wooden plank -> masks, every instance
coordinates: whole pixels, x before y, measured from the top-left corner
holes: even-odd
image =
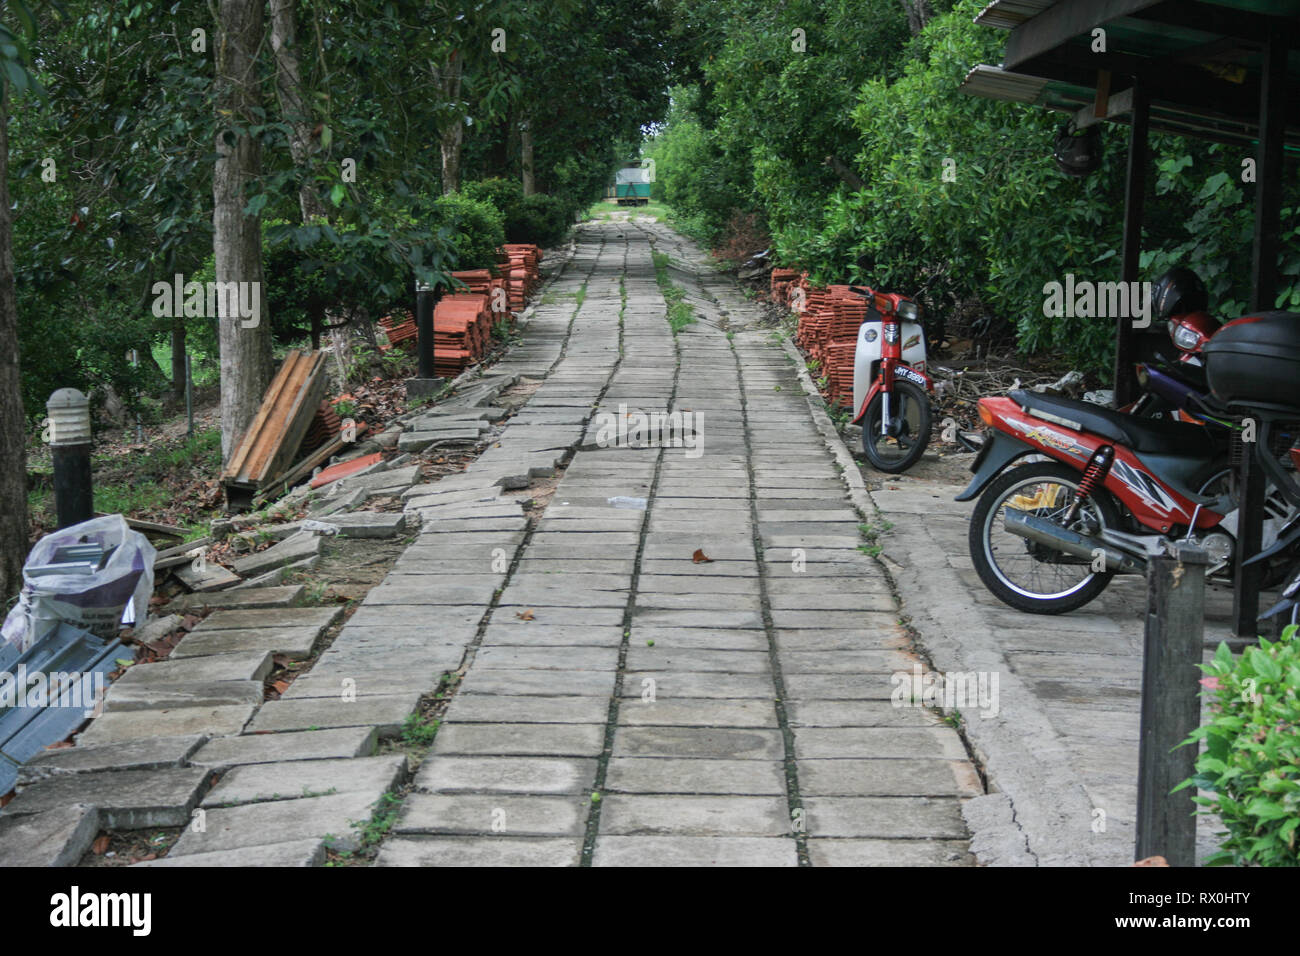
[[[276,495],[286,492],[296,483],[309,475],[314,468],[326,461],[349,443],[340,436],[332,440],[292,467],[289,471],[267,483],[254,499],[252,503],[255,508]],[[366,423],[360,421],[356,428],[356,437],[364,434],[368,427]]]
[[[314,356],[296,400],[290,411],[281,440],[262,472],[263,480],[271,479],[289,468],[295,459],[327,388],[327,380],[325,372],[325,356],[318,351]]]
[[[270,387],[256,417],[241,440],[238,451],[222,474],[229,501],[232,489],[259,489],[286,469],[298,451],[320,404],[327,386],[324,354],[320,352],[304,353],[296,349],[288,354]]]
[[[222,473],[222,478],[236,478],[241,475],[246,461],[257,441],[267,417],[275,405],[288,377],[288,372],[299,353],[296,349],[290,351],[269,387],[256,416],[244,434],[237,449]]]
[[[1178,746],[1201,724],[1200,665],[1203,649],[1205,572],[1209,558],[1199,547],[1179,542],[1176,555],[1156,554],[1148,559],[1148,605],[1144,646],[1135,860],[1164,855],[1170,866],[1195,866],[1195,787],[1171,793],[1177,785],[1194,775],[1198,748]]]
[[[241,476],[253,482],[259,482],[266,474],[266,461],[282,435],[284,418],[287,411],[286,405],[300,390],[305,366],[301,352],[294,350],[286,359],[283,369],[284,379],[283,387],[260,429],[254,447],[242,470]]]
[[[205,536],[200,538],[165,549],[157,553],[157,559],[164,559],[169,558],[179,555],[183,555],[197,548],[205,547],[213,542],[212,536]]]

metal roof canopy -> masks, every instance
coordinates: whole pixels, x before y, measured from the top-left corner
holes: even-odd
[[[1137,281],[1150,128],[1244,147],[1242,159],[1253,158],[1256,164],[1251,310],[1270,310],[1276,298],[1281,188],[1285,152],[1300,148],[1300,0],[992,0],[975,19],[977,23],[1009,31],[1002,67],[978,66],[970,71],[960,89],[971,94],[1073,112],[1079,126],[1111,119],[1130,125],[1122,252],[1122,280]],[[1257,555],[1262,545],[1263,477],[1243,455],[1238,555]],[[1238,559],[1234,580],[1234,631],[1239,637],[1255,636],[1263,565],[1244,567]],[[1127,319],[1117,319],[1114,376],[1117,405],[1135,397],[1136,333]],[[1094,50],[1096,28],[1104,29],[1104,49]]]

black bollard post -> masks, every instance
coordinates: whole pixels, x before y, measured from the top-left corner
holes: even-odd
[[[417,351],[418,367],[417,376],[406,380],[407,399],[419,398],[435,393],[442,380],[436,374],[434,343],[434,321],[435,295],[433,289],[425,283],[416,281],[416,301]]]
[[[57,527],[61,529],[90,519],[93,515],[93,492],[91,462],[91,430],[89,400],[78,389],[66,388],[55,391],[47,402],[48,439],[53,455],[53,483],[56,505]]]
[[[418,363],[418,377],[431,380],[436,377],[434,357],[433,292],[427,285],[420,284],[417,288],[416,297],[417,301]]]

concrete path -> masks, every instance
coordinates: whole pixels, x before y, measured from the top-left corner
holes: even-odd
[[[404,580],[416,580],[423,620],[479,621],[463,680],[378,861],[382,865],[954,864],[969,861],[959,803],[983,791],[958,735],[920,707],[891,705],[892,675],[913,668],[889,585],[877,563],[860,551],[859,521],[786,353],[754,321],[729,282],[691,267],[699,254],[669,231],[617,223],[582,227],[577,270],[555,287],[560,296],[586,285],[563,355],[497,449],[469,469],[465,482],[514,469],[534,430],[554,450],[583,432],[551,502],[535,525],[467,526],[457,510],[425,513],[424,533],[398,566]],[[670,276],[686,289],[701,319],[673,338],[652,263],[652,242],[676,258]],[[658,447],[635,447],[638,414],[681,413]],[[478,575],[481,590],[499,589],[488,605],[465,607],[465,575]]]
[[[522,344],[453,401],[472,422],[503,388],[517,380],[541,385],[466,472],[421,484],[418,467],[354,479],[350,491],[400,496],[420,533],[315,662],[278,700],[262,703],[262,683],[276,654],[306,655],[340,609],[222,610],[181,643],[175,660],[136,668],[109,690],[107,712],[70,748],[50,752],[26,769],[24,788],[0,816],[0,864],[76,863],[100,829],[186,828],[166,857],[143,866],[313,865],[326,847],[355,848],[372,813],[393,818],[376,860],[381,865],[969,864],[961,805],[984,791],[957,732],[901,690],[916,665],[886,573],[861,547],[861,481],[824,437],[830,424],[805,393],[794,361],[727,280],[704,266],[699,251],[662,226],[604,223],[580,226],[571,254],[522,325]],[[449,672],[463,674],[432,748],[413,778],[403,754],[375,755]],[[700,319],[674,337],[656,276],[651,247],[672,256],[668,272]],[[524,508],[529,497],[560,474],[545,510]],[[419,428],[436,429],[447,407],[421,415]]]
[[[979,861],[991,865],[1129,865],[1134,858],[1145,581],[1136,577],[1117,577],[1100,597],[1078,611],[1060,616],[1028,615],[1001,604],[980,582],[969,556],[967,534],[972,504],[952,500],[966,484],[909,476],[889,477],[872,496],[893,529],[882,539],[884,557],[898,583],[904,611],[938,672],[996,674],[999,679],[998,708],[987,715],[964,709],[966,734],[987,773],[991,793],[965,806]],[[1232,595],[1221,587],[1207,590],[1206,661],[1229,630]],[[1198,828],[1198,860],[1216,850],[1213,819],[1201,818]]]

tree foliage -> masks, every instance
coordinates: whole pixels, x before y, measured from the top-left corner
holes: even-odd
[[[1060,117],[1041,110],[968,96],[958,90],[971,66],[1000,61],[1005,35],[972,23],[979,0],[929,4],[933,15],[913,37],[914,5],[869,1],[771,5],[741,0],[706,0],[689,5],[693,21],[714,25],[697,43],[698,67],[681,71],[667,123],[649,142],[646,154],[656,160],[659,194],[697,237],[718,245],[735,209],[766,218],[780,262],[808,269],[816,282],[859,281],[920,295],[932,313],[962,311],[1000,316],[1016,327],[1023,351],[1055,353],[1083,368],[1102,369],[1110,362],[1114,327],[1108,320],[1047,318],[1043,314],[1043,285],[1069,273],[1103,282],[1119,279],[1126,130],[1104,127],[1102,168],[1081,181],[1061,174],[1050,156]],[[1210,289],[1213,309],[1226,318],[1242,313],[1248,297],[1253,191],[1240,180],[1241,151],[1175,136],[1154,135],[1141,267],[1147,280],[1178,263],[1200,271]],[[1300,308],[1300,230],[1285,225],[1278,307]],[[1289,181],[1282,217],[1289,224],[1300,205],[1300,187]]]

